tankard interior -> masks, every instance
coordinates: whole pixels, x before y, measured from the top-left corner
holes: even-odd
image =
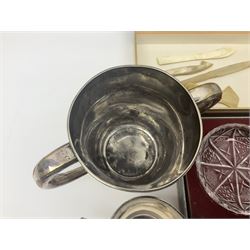
[[[115,67],[101,73],[90,80],[80,91],[73,102],[69,113],[68,128],[70,143],[78,159],[90,174],[107,185],[126,190],[136,191],[155,190],[171,184],[189,169],[196,154],[200,143],[202,130],[199,112],[193,100],[185,88],[172,77],[157,69],[137,66]]]

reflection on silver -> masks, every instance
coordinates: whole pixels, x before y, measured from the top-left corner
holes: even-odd
[[[114,214],[112,218],[115,219],[180,219],[184,217],[177,211],[177,210],[167,203],[157,198],[148,196],[144,196],[146,197],[137,197],[130,200],[121,205],[118,209]]]
[[[120,126],[109,135],[104,142],[103,149],[103,155],[106,163],[110,170],[117,174],[122,178],[129,179],[133,178],[134,179],[138,178],[148,173],[153,168],[157,158],[158,153],[157,149],[157,145],[153,137],[149,133],[139,126],[131,124],[132,125],[124,125]]]
[[[68,143],[60,147],[55,150],[42,159],[36,166],[33,172],[33,177],[39,187],[48,189],[63,185],[80,177],[86,174],[86,170],[82,166],[74,167],[73,169],[63,172],[67,167],[77,162],[77,160],[69,144]]]
[[[82,123],[80,145],[82,155],[88,155],[97,166],[118,182],[142,181],[142,178],[160,178],[160,171],[168,172],[169,166],[180,165],[183,157],[184,147],[183,128],[178,115],[172,106],[160,96],[147,90],[142,88],[137,90],[123,89],[109,93],[91,107],[88,112]]]
[[[51,188],[67,183],[81,176],[87,172],[103,183],[111,187],[122,190],[143,192],[157,190],[172,184],[187,172],[191,166],[197,153],[201,141],[202,131],[201,117],[198,108],[202,111],[209,108],[221,99],[221,90],[216,84],[211,83],[192,89],[193,98],[183,86],[174,78],[162,71],[151,67],[133,66],[122,66],[109,69],[92,78],[80,91],[73,102],[69,112],[68,123],[68,131],[70,143],[65,146],[70,153],[69,157],[58,158],[53,164],[53,170],[50,171],[50,159],[63,149],[58,149],[42,159],[34,170],[34,177],[40,187]],[[62,174],[61,171],[65,169],[78,159],[83,167]],[[194,103],[194,99],[198,101],[198,106]],[[64,181],[59,180],[62,175]]]

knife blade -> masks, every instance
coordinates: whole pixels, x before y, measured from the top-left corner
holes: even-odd
[[[197,84],[198,83],[211,79],[224,76],[227,75],[241,71],[250,67],[250,61],[245,61],[243,62],[237,63],[223,67],[210,71],[206,73],[200,74],[196,76],[192,77],[182,81],[180,82],[188,89],[195,87]]]
[[[186,66],[175,68],[170,69],[166,70],[166,72],[173,76],[188,75],[196,73],[198,73],[207,69],[213,65],[212,63],[205,61],[201,61],[199,65],[194,65]]]
[[[160,56],[156,58],[159,65],[163,65],[175,63],[190,61],[199,60],[214,59],[218,59],[227,57],[231,55],[235,52],[235,50],[231,48],[221,48],[211,51],[202,53],[198,53],[186,55],[168,56]]]
[[[222,97],[220,101],[218,102],[230,108],[237,108],[239,103],[239,97],[235,91],[229,86],[227,86],[222,92]]]

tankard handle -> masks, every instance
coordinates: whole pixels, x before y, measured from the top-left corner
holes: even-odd
[[[76,179],[86,174],[87,173],[83,166],[79,166],[65,172],[62,172],[64,169],[78,161],[69,144],[68,143],[58,148],[46,156],[38,163],[34,169],[33,173],[33,177],[39,187],[48,189],[63,185]]]
[[[200,85],[198,86],[188,90],[191,95],[195,101],[201,113],[208,110],[210,108],[220,101],[220,100],[222,96],[222,91],[220,87],[215,83],[206,83],[202,85]]]

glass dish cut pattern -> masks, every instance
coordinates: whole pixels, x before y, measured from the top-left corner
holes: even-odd
[[[246,215],[250,215],[250,127],[246,125],[235,123],[230,123],[215,128],[208,133],[204,138],[198,155],[196,161],[197,173],[202,186],[210,197],[217,203],[224,208],[237,214]]]

